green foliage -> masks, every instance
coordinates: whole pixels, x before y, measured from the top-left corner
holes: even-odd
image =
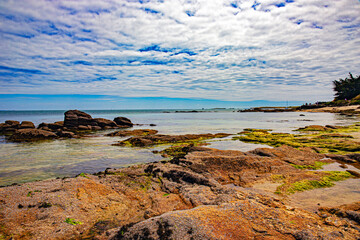
[[[343,100],[345,99],[349,100],[354,98],[360,94],[360,76],[358,76],[354,78],[352,74],[350,72],[348,77],[344,79],[334,80],[333,82],[334,88],[332,89],[336,92],[335,95],[335,100]]]
[[[74,225],[81,224],[79,225],[84,224],[82,222],[78,221],[77,221],[74,219],[70,218],[66,218],[65,222],[69,224]]]
[[[32,191],[29,191],[26,196],[28,197],[32,197],[34,195]]]

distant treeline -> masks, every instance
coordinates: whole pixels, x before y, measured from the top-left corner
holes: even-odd
[[[335,92],[335,97],[333,101],[327,102],[318,102],[314,104],[306,104],[301,106],[302,109],[307,109],[323,107],[332,106],[337,106],[356,105],[360,105],[360,76],[358,76],[354,77],[350,72],[348,77],[344,79],[334,80],[333,83],[333,89]]]

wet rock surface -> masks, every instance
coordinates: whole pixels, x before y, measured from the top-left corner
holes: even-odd
[[[114,122],[119,126],[128,127],[132,127],[133,125],[133,124],[130,119],[129,119],[125,117],[116,117],[115,119],[114,117]]]
[[[81,174],[77,177],[36,182],[0,188],[0,236],[6,239],[186,239],[358,239],[360,228],[358,220],[359,208],[355,206],[339,207],[341,211],[323,210],[326,217],[289,206],[285,200],[261,194],[248,187],[273,175],[287,174],[300,176],[304,171],[296,168],[290,164],[311,165],[325,157],[308,149],[297,150],[290,147],[283,147],[271,149],[258,149],[250,152],[226,151],[193,146],[187,146],[185,150],[186,154],[168,161],[137,165],[121,169],[108,169],[97,174]]]
[[[19,127],[19,129],[36,128],[35,127],[34,123],[33,123],[29,121],[25,121],[21,122],[21,123]]]
[[[15,132],[10,138],[11,141],[18,142],[30,141],[43,140],[53,139],[58,137],[55,133],[48,131],[37,129],[19,129],[21,130],[16,130]]]
[[[142,147],[151,146],[159,144],[165,144],[181,142],[196,141],[204,140],[208,139],[217,138],[221,138],[226,137],[231,135],[232,134],[222,133],[213,134],[207,133],[209,134],[196,134],[174,135],[161,135],[161,134],[132,137],[123,141],[122,141],[117,144],[113,144],[115,145],[122,146],[126,146],[128,145],[136,147]]]
[[[157,130],[149,129],[137,129],[133,130],[123,130],[110,133],[105,136],[117,136],[121,137],[132,136],[138,136],[153,135],[158,133],[158,131]]]
[[[92,116],[84,112],[77,110],[70,110],[64,113],[65,116],[64,121],[64,126],[70,128],[76,128],[79,126],[95,125],[94,124],[94,122]]]
[[[4,122],[6,123],[0,123],[0,134],[8,135],[14,133],[17,129],[34,128],[36,128],[35,127],[33,123],[29,121],[23,121],[20,125],[20,122],[18,121],[12,120],[8,120]]]
[[[36,141],[57,138],[69,138],[80,137],[86,132],[102,130],[133,127],[133,123],[128,118],[120,117],[115,118],[117,122],[102,118],[92,118],[92,116],[84,112],[77,110],[69,110],[64,113],[64,121],[60,121],[52,123],[41,123],[35,130],[35,125],[29,121],[23,121],[20,125],[20,122],[12,120],[8,120],[4,123],[0,123],[0,134],[10,136],[8,140],[17,142],[26,141]],[[17,131],[23,129],[32,129],[32,131]],[[51,132],[55,134],[46,133],[48,132]]]

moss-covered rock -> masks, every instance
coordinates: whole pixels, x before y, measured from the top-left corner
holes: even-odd
[[[261,130],[255,130],[241,133],[237,136],[233,137],[234,140],[240,140],[246,142],[262,144],[266,144],[270,146],[278,147],[282,145],[287,145],[295,148],[310,147],[321,153],[335,153],[339,154],[356,153],[360,152],[360,144],[351,135],[343,133],[355,133],[360,131],[360,127],[356,124],[351,126],[341,127],[326,127],[314,125],[298,129],[301,134],[277,133],[271,133]]]

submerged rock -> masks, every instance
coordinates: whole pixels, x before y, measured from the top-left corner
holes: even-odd
[[[53,139],[59,137],[54,133],[52,132],[39,129],[19,129],[21,130],[17,130],[10,138],[10,140],[16,142],[20,142],[35,141],[40,140]]]

